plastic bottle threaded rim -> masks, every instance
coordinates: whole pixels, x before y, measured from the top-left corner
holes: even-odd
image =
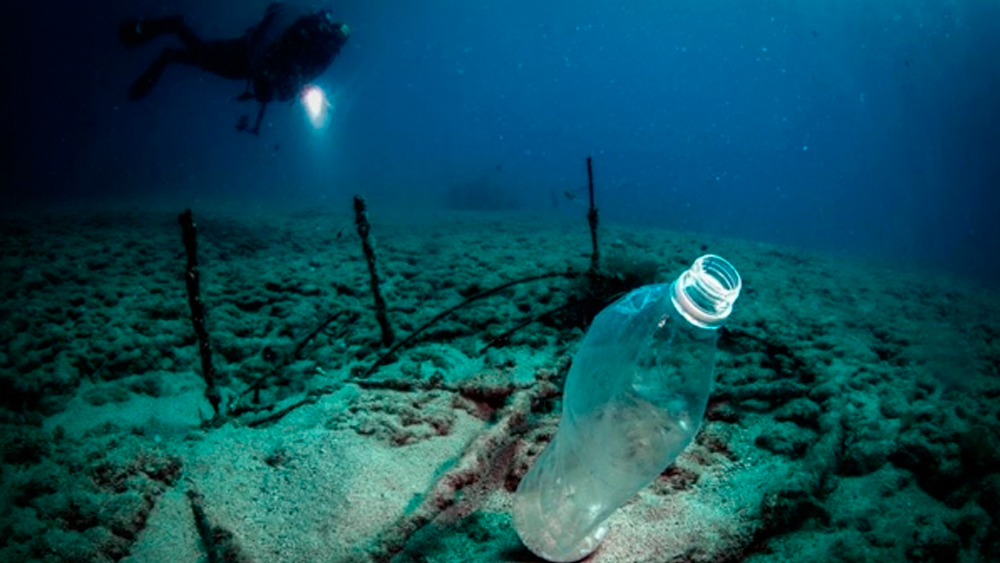
[[[704,255],[696,260],[690,268],[681,274],[673,284],[671,293],[673,304],[683,317],[694,325],[703,328],[717,328],[722,326],[732,311],[732,307],[740,293],[742,282],[739,274],[733,265],[726,260],[716,255]]]

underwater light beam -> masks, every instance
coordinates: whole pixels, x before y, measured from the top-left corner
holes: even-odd
[[[300,102],[305,110],[310,122],[315,129],[321,129],[327,124],[332,106],[324,90],[315,85],[309,84],[302,89],[299,96]]]

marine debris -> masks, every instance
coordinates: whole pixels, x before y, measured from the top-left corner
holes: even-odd
[[[200,293],[200,275],[197,262],[197,227],[191,210],[187,209],[177,217],[182,228],[183,238],[187,258],[185,273],[185,278],[191,315],[192,324],[198,340],[202,371],[202,375],[206,384],[205,396],[213,408],[216,417],[220,417],[220,408],[221,396],[215,385],[215,373],[211,356],[211,347],[208,333],[205,322],[206,308]]]
[[[196,528],[199,534],[201,546],[206,553],[208,563],[253,563],[253,559],[247,555],[233,533],[229,530],[211,521],[205,511],[203,495],[193,487],[187,490],[187,494],[191,507]]]
[[[357,195],[354,198],[354,207],[357,229],[362,240],[362,244],[370,276],[370,285],[374,298],[376,318],[381,330],[381,340],[383,346],[391,346],[396,338],[388,320],[385,300],[381,292],[374,241],[371,235],[371,227],[367,217],[366,201],[363,196]]]
[[[593,175],[592,156],[588,156],[586,160],[587,166],[588,181],[589,207],[587,217],[591,233],[592,249],[590,271],[597,271],[599,267],[599,254],[597,233],[598,221],[598,210],[595,204]]]

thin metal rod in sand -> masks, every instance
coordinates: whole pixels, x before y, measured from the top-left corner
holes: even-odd
[[[374,242],[370,234],[371,228],[367,215],[366,202],[364,196],[356,195],[354,199],[354,206],[357,229],[362,241],[363,248],[370,275],[370,283],[372,292],[374,296],[376,319],[381,329],[382,346],[389,346],[393,344],[395,337],[387,317],[386,303],[380,289],[380,282],[377,267],[377,260]]]
[[[205,304],[200,293],[200,275],[197,260],[197,227],[190,208],[178,216],[178,220],[182,228],[182,237],[187,257],[185,273],[185,278],[191,315],[192,324],[198,340],[203,378],[206,384],[205,396],[212,406],[218,419],[220,413],[221,396],[215,385],[214,370],[211,357],[211,347],[205,320],[206,312]]]
[[[595,205],[592,156],[588,156],[586,160],[587,164],[589,199],[589,208],[587,216],[591,234],[592,242],[591,271],[597,271],[599,264],[599,256],[597,230],[598,224],[598,210]]]

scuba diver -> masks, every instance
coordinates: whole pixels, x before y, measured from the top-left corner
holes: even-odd
[[[311,10],[291,6],[280,0],[269,5],[262,20],[240,37],[222,40],[202,40],[184,22],[181,16],[126,21],[119,28],[119,40],[128,48],[145,44],[164,34],[173,34],[182,42],[183,48],[165,48],[154,62],[128,89],[128,99],[141,100],[151,92],[168,66],[175,63],[193,66],[226,78],[248,81],[244,93],[235,99],[242,101],[256,99],[260,104],[255,124],[248,128],[248,117],[242,115],[237,125],[238,130],[258,134],[267,104],[273,100],[286,101],[298,95],[305,85],[323,73],[346,42],[350,32],[346,24],[335,22],[331,12],[325,9]]]

